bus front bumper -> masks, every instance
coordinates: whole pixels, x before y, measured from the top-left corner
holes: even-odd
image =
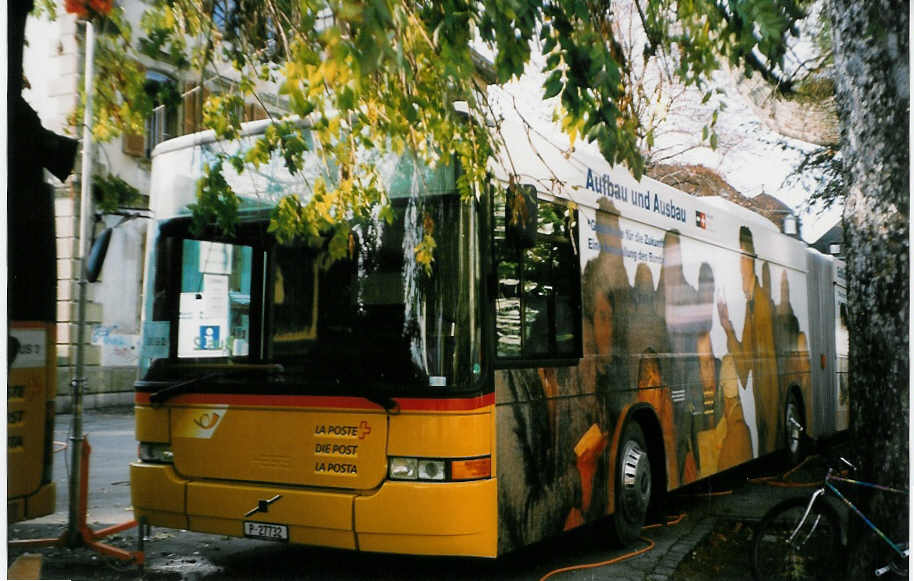
[[[289,542],[356,550],[407,554],[494,557],[497,553],[497,500],[496,479],[452,483],[385,482],[376,490],[360,494],[349,491],[334,491],[185,479],[176,474],[171,464],[131,463],[131,493],[135,516],[151,525],[241,537],[245,521],[288,525]]]

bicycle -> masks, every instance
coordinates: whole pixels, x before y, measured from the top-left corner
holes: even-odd
[[[848,507],[891,548],[893,557],[889,563],[875,570],[875,575],[880,577],[890,572],[907,579],[908,571],[908,541],[898,542],[892,540],[881,530],[834,485],[840,483],[873,489],[891,493],[908,495],[908,491],[848,478],[829,465],[822,487],[816,489],[808,499],[803,497],[785,500],[776,505],[765,514],[755,532],[752,547],[752,564],[754,578],[758,581],[774,579],[815,580],[844,579],[847,574],[842,556],[844,551],[841,521],[837,511],[824,497],[832,496]],[[854,466],[844,458],[839,459],[854,471]]]

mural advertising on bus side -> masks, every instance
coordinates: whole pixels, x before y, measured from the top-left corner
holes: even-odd
[[[613,473],[621,421],[632,408],[648,406],[660,427],[665,458],[665,488],[674,489],[784,447],[783,409],[790,389],[799,389],[806,402],[811,398],[805,273],[794,265],[777,263],[758,248],[779,236],[776,231],[732,215],[712,215],[708,208],[693,209],[657,194],[616,186],[608,176],[591,176],[596,207],[578,206],[578,228],[581,263],[582,357],[578,365],[498,370],[495,377],[497,402],[505,404],[498,416],[500,554],[612,513],[614,509]],[[695,231],[713,232],[701,239]]]

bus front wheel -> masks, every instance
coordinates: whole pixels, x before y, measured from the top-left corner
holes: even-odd
[[[612,530],[617,541],[623,545],[628,545],[638,538],[644,524],[651,496],[652,484],[651,463],[642,429],[637,422],[629,422],[624,426],[616,459],[614,496],[615,500],[615,509],[612,519]]]

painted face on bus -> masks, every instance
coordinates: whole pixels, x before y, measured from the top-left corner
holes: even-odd
[[[740,257],[740,267],[742,279],[742,289],[747,299],[751,299],[754,289],[755,273],[754,264],[755,260],[754,257],[743,252]]]
[[[755,284],[755,253],[754,242],[752,234],[748,227],[742,226],[739,232],[739,244],[741,253],[740,262],[740,267],[742,279],[742,288],[747,299],[751,299]]]
[[[809,382],[809,359],[808,346],[806,336],[804,333],[800,333],[797,338],[797,344],[795,356],[796,364],[801,372],[801,380],[804,384]]]
[[[702,387],[707,390],[713,389],[716,385],[715,368],[715,363],[711,343],[710,333],[703,333],[697,337],[697,348],[699,363],[699,373]]]
[[[682,258],[679,234],[674,229],[666,232],[664,240],[663,268],[682,268]]]
[[[780,284],[780,299],[781,303],[789,303],[790,291],[789,283],[786,269],[782,274]]]
[[[739,394],[739,387],[736,369],[733,357],[727,354],[722,361],[720,375],[720,385],[725,398],[736,398]]]
[[[662,386],[662,379],[658,360],[655,354],[651,354],[642,359],[639,368],[639,372],[638,385],[639,389],[656,388]]]
[[[714,301],[715,285],[713,271],[711,267],[707,262],[701,264],[699,272],[699,284],[698,288],[699,294],[699,299],[697,307],[699,316],[706,322],[708,331],[710,329],[713,319],[713,315],[715,308]]]
[[[613,322],[612,324],[613,308],[605,291],[597,290],[594,297],[593,330],[594,345],[597,355],[607,355],[611,354],[612,344]]]

